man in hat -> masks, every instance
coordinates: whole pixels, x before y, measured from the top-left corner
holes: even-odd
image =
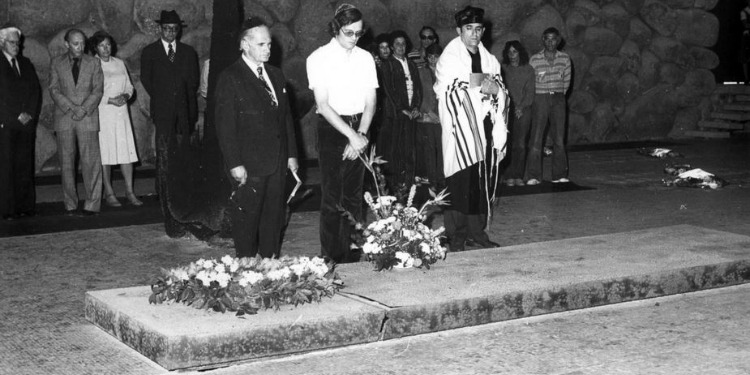
[[[364,164],[357,158],[366,148],[369,142],[367,135],[375,110],[378,83],[374,59],[369,53],[355,45],[364,33],[362,14],[357,8],[349,4],[342,4],[336,10],[328,27],[332,38],[330,42],[314,51],[307,59],[307,70],[309,86],[313,91],[319,117],[318,126],[318,143],[321,174],[321,200],[320,223],[321,255],[326,256],[338,263],[359,261],[359,255],[350,250],[352,226],[337,208],[342,207],[358,220],[362,220]]]
[[[239,45],[242,56],[220,74],[215,91],[216,98],[215,123],[220,147],[231,176],[235,182],[234,202],[237,206],[232,208],[232,231],[237,257],[254,257],[259,253],[263,258],[280,257],[281,233],[285,218],[284,186],[286,179],[287,168],[295,172],[298,168],[296,144],[292,116],[285,86],[287,82],[280,69],[267,64],[271,53],[271,35],[268,26],[259,18],[251,18],[244,22],[240,30]]]
[[[181,237],[186,231],[184,225],[177,221],[169,203],[171,189],[169,176],[177,172],[169,170],[176,167],[170,164],[187,144],[187,140],[198,118],[197,95],[199,84],[199,67],[197,54],[192,47],[178,41],[178,36],[184,25],[176,11],[161,11],[160,19],[156,21],[160,26],[160,39],[144,48],[141,57],[141,81],[150,97],[150,109],[151,117],[156,127],[157,188],[165,220],[166,233],[172,237]]]
[[[0,26],[0,48],[3,56],[0,60],[0,213],[5,220],[12,220],[19,217],[34,215],[35,209],[34,165],[35,157],[34,148],[36,124],[38,117],[40,100],[40,84],[33,65],[29,59],[20,55],[21,31],[12,25]]]
[[[497,165],[504,156],[507,133],[507,120],[506,115],[507,95],[500,76],[500,63],[480,42],[484,32],[483,9],[468,6],[455,14],[457,37],[446,46],[436,66],[436,82],[433,87],[439,101],[438,108],[442,129],[443,167],[451,205],[446,209],[444,218],[451,251],[463,251],[466,245],[485,247],[497,247],[484,230],[497,183]]]
[[[77,148],[79,154],[85,194],[85,200],[81,214],[85,216],[96,215],[100,209],[102,189],[102,173],[99,140],[99,122],[98,107],[103,94],[103,74],[100,61],[84,52],[86,37],[80,29],[69,29],[64,36],[67,52],[52,59],[50,66],[49,90],[55,104],[54,125],[57,141],[61,170],[65,209],[68,216],[77,214],[78,198],[76,187],[76,172],[75,161]]]

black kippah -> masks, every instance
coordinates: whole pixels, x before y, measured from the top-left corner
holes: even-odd
[[[483,23],[484,9],[470,6],[466,6],[464,9],[456,13],[454,17],[456,22],[457,27],[461,27],[464,25],[474,23]]]
[[[241,31],[246,31],[246,30],[261,26],[266,26],[266,24],[261,18],[257,17],[252,17],[243,21],[241,28]]]

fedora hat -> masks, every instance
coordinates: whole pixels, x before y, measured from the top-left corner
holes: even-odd
[[[163,24],[178,24],[182,26],[186,26],[180,18],[175,10],[167,11],[162,10],[160,14],[160,19],[154,21],[160,25]]]

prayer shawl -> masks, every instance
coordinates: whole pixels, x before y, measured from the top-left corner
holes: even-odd
[[[493,124],[492,135],[492,151],[491,170],[494,175],[494,183],[490,185],[490,176],[483,178],[487,192],[493,192],[491,199],[488,195],[488,203],[494,199],[498,177],[497,168],[500,161],[504,158],[506,151],[509,97],[500,75],[501,68],[496,58],[480,43],[478,47],[480,53],[482,72],[489,75],[500,87],[498,94],[485,98],[479,87],[469,88],[471,70],[471,56],[458,36],[446,46],[438,62],[436,69],[436,82],[433,88],[439,101],[439,113],[442,129],[442,140],[444,164],[444,175],[448,177],[477,163],[483,163],[479,173],[484,174],[485,154],[487,143],[484,128],[484,120],[488,113]]]

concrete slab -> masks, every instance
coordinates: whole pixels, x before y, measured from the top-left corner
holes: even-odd
[[[167,369],[204,368],[218,367],[230,362],[251,360],[259,358],[376,341],[380,339],[380,332],[384,315],[383,310],[365,305],[344,297],[335,296],[320,303],[302,305],[293,309],[288,307],[279,311],[263,310],[256,315],[240,318],[230,313],[224,314],[195,309],[181,304],[165,305],[148,305],[150,287],[136,287],[87,292],[85,298],[85,315],[88,320],[130,347]]]
[[[687,225],[679,225],[624,233],[578,238],[459,253],[450,253],[446,262],[439,262],[431,271],[409,270],[389,272],[373,272],[367,264],[344,265],[339,271],[347,286],[345,292],[390,309],[382,338],[387,339],[457,328],[523,317],[680,293],[741,283],[750,280],[750,237]]]
[[[278,311],[262,311],[257,315],[242,319],[235,316],[198,310],[182,305],[148,305],[149,287],[139,287],[86,292],[85,313],[87,319],[129,346],[167,369],[210,368],[233,362],[371,342],[531,316],[738,284],[750,281],[750,237],[688,225],[678,225],[659,228],[449,254],[449,258],[429,271],[415,269],[375,272],[369,263],[345,264],[337,268],[345,284],[344,292],[329,301]]]

